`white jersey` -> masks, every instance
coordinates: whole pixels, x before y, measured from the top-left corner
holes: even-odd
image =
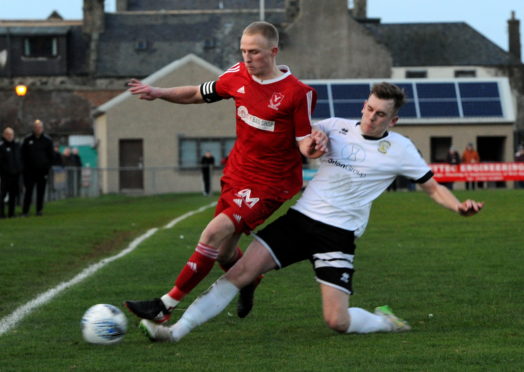
[[[317,172],[293,208],[313,219],[344,229],[354,231],[356,237],[361,236],[366,228],[372,203],[394,180],[398,175],[402,175],[414,181],[424,182],[432,176],[431,170],[419,153],[411,140],[397,133],[390,132],[380,139],[371,139],[362,135],[359,122],[338,118],[332,118],[317,122],[315,126],[329,137],[328,152],[320,158],[321,164]]]

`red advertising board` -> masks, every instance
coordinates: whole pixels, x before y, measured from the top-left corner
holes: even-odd
[[[438,163],[430,164],[436,180],[440,182],[467,181],[501,181],[524,180],[524,162],[496,162],[492,163],[477,163],[453,165],[442,163]]]

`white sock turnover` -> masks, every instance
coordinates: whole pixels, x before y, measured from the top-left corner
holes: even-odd
[[[356,307],[352,307],[348,309],[350,317],[350,325],[346,333],[364,333],[383,332],[387,332],[391,330],[391,326],[388,321],[384,318],[375,314],[371,313],[364,309]]]
[[[171,310],[178,305],[179,301],[176,300],[167,294],[166,294],[161,297],[161,300],[166,308],[169,310]]]

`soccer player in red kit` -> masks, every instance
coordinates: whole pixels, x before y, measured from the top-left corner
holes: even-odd
[[[175,281],[175,286],[162,297],[144,301],[126,301],[125,306],[138,317],[153,320],[160,323],[168,320],[173,309],[210,271],[217,260],[226,271],[243,255],[237,244],[242,233],[248,233],[263,222],[287,200],[294,196],[302,187],[302,169],[301,154],[309,158],[317,158],[326,151],[327,138],[325,134],[311,129],[311,114],[316,102],[316,92],[293,76],[287,66],[278,66],[275,61],[278,50],[278,31],[272,24],[265,22],[254,22],[244,29],[240,43],[243,60],[227,70],[215,81],[207,82],[197,86],[186,86],[170,88],[155,88],[134,79],[130,83],[130,92],[145,100],[163,99],[170,102],[183,104],[213,102],[223,99],[233,98],[235,102],[237,139],[228,159],[222,179],[222,190],[215,212],[215,216],[204,229],[194,252]],[[237,313],[243,318],[251,311],[254,287],[258,284],[258,280],[240,291]]]

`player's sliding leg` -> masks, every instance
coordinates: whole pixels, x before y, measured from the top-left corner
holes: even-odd
[[[194,301],[184,313],[178,322],[169,328],[146,321],[142,321],[140,327],[152,341],[178,341],[186,335],[193,329],[211,319],[223,311],[236,295],[239,291],[239,288],[250,283],[259,275],[276,267],[276,264],[267,250],[259,242],[255,241],[250,245],[245,254],[224,276],[219,279],[205,292]],[[168,328],[170,331],[170,336],[165,332]]]
[[[172,289],[162,297],[144,301],[126,301],[125,306],[132,312],[140,318],[152,320],[159,323],[162,323],[168,320],[172,311],[183,298],[206,277],[211,270],[220,253],[222,255],[226,257],[230,256],[232,252],[219,252],[218,246],[222,249],[226,249],[230,247],[234,247],[240,235],[235,233],[235,228],[229,217],[223,214],[218,214],[206,227],[194,252],[178,276]],[[234,244],[224,244],[225,241],[236,240]]]
[[[404,321],[396,317],[388,306],[377,307],[374,314],[364,309],[356,307],[349,307],[349,294],[336,287],[325,284],[321,284],[321,290],[322,294],[324,319],[328,327],[340,333],[360,333],[391,332],[406,331],[410,329],[409,325]]]
[[[264,275],[259,275],[255,280],[247,285],[241,289],[239,293],[239,297],[237,303],[237,315],[241,318],[245,318],[251,311],[253,307],[254,303],[254,293],[257,287],[261,281]],[[220,263],[220,267],[226,272],[244,255],[241,250],[237,245],[234,250],[234,256],[225,263]]]

